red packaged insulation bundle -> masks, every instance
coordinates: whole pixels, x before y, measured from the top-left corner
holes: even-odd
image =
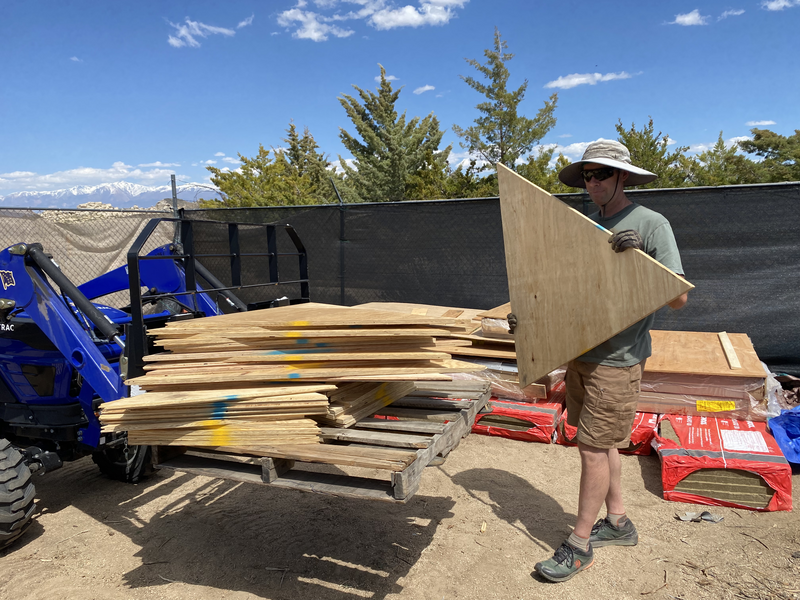
[[[663,415],[654,444],[662,463],[662,477],[663,497],[668,500],[763,511],[791,510],[792,471],[774,438],[767,430],[766,423],[685,415]]]
[[[645,412],[637,412],[632,427],[630,444],[627,448],[618,450],[621,453],[635,455],[649,455],[651,451],[651,443],[654,438],[659,415]],[[575,439],[577,428],[567,424],[567,410],[565,409],[562,414],[557,425],[557,432],[556,443],[571,446],[578,445]]]
[[[562,380],[554,386],[546,401],[526,402],[517,402],[500,398],[492,398],[487,405],[490,411],[478,414],[471,432],[485,435],[496,436],[522,441],[548,443],[553,443],[555,435],[555,429],[563,408],[565,385]]]

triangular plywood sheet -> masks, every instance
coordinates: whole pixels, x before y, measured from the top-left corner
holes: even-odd
[[[511,306],[518,320],[515,336],[521,387],[524,387],[615,335],[694,287],[643,252],[634,249],[615,254],[608,243],[609,232],[591,220],[505,167],[498,165],[500,200]]]

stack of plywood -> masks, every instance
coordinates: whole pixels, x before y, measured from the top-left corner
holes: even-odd
[[[201,447],[212,447],[230,445],[269,445],[319,443],[319,432],[316,422],[305,417],[312,415],[325,415],[328,408],[328,399],[325,393],[337,389],[332,385],[267,385],[258,387],[176,392],[155,392],[102,404],[100,416],[103,432],[127,431],[129,443],[140,445],[181,445]]]
[[[741,334],[668,331],[653,330],[651,334],[652,342],[652,355],[647,361],[641,387],[639,411],[664,414],[699,415],[762,421],[766,420],[766,404],[764,393],[766,373],[747,335]]]
[[[166,351],[146,357],[145,375],[126,381],[148,393],[103,405],[101,419],[105,431],[129,431],[129,442],[136,444],[211,447],[246,447],[320,443],[320,431],[314,418],[343,428],[414,389],[411,383],[388,383],[420,379],[451,380],[449,373],[477,368],[451,359],[451,355],[435,348],[434,336],[471,328],[471,319],[458,320],[452,316],[442,318],[314,304],[308,304],[173,323],[151,333]],[[331,406],[324,392],[336,392],[336,400]],[[346,386],[346,382],[366,382],[363,387]],[[344,385],[339,392],[333,382]]]
[[[325,414],[317,419],[324,424],[336,427],[351,427],[364,418],[372,415],[389,404],[413,392],[416,388],[414,382],[387,382],[378,384],[367,382],[349,383],[340,385],[335,391],[328,393],[330,403]]]
[[[433,349],[435,336],[447,335],[452,329],[463,330],[465,324],[457,320],[309,303],[300,305],[172,323],[154,332],[156,343],[171,352],[147,356],[146,375],[128,381],[146,390],[170,390],[190,386],[220,385],[231,381],[256,383],[299,380],[325,382],[364,381],[390,381],[424,379],[450,379],[447,373],[475,370],[475,366],[452,360],[451,354]]]

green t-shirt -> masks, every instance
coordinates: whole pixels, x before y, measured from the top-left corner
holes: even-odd
[[[644,245],[643,251],[669,269],[680,275],[684,274],[677,245],[670,224],[664,216],[638,204],[634,203],[608,218],[601,217],[599,212],[588,216],[594,221],[614,233],[630,229],[636,230],[642,238]],[[649,332],[655,320],[655,312],[579,357],[580,361],[619,367],[632,366],[651,356],[651,341]]]

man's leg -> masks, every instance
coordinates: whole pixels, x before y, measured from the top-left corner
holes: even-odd
[[[617,448],[608,450],[609,478],[609,486],[605,501],[608,514],[624,515],[625,511],[622,497],[621,484],[621,462],[620,455]]]
[[[574,532],[576,536],[588,539],[601,507],[612,495],[611,489],[614,475],[616,475],[616,490],[615,495],[619,496],[619,502],[621,506],[620,472],[619,457],[615,450],[617,462],[616,474],[612,472],[610,454],[612,450],[595,448],[579,442],[578,446],[581,458],[581,473],[579,497],[578,514]]]
[[[591,528],[590,543],[595,548],[611,545],[619,545],[630,546],[638,544],[638,533],[634,525],[626,516],[621,489],[621,462],[619,453],[617,449],[610,449],[606,452],[608,457],[609,477],[608,489],[605,499],[607,511],[607,516],[598,522]],[[579,508],[579,523],[581,517]],[[576,524],[576,532],[578,528]]]

